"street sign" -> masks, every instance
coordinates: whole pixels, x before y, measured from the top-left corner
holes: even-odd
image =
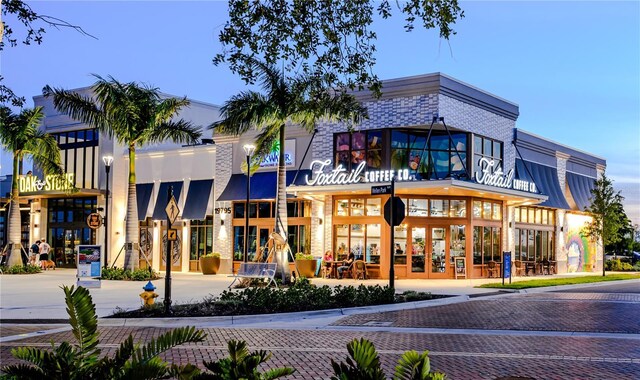
[[[168,218],[172,225],[173,224],[177,218],[180,212],[180,209],[179,209],[176,201],[174,196],[171,196],[171,197],[165,209]]]
[[[396,226],[400,225],[404,219],[405,215],[405,205],[403,201],[402,201],[400,197],[394,197],[394,213],[395,215],[393,219],[393,225],[392,225],[391,220],[391,198],[385,203],[384,208],[384,217],[388,224],[391,226]]]
[[[99,228],[102,224],[103,219],[101,215],[97,213],[92,213],[88,215],[87,220],[87,224],[89,228],[94,229],[94,230]]]
[[[371,195],[378,195],[387,194],[391,194],[391,185],[383,185],[379,186],[372,186],[371,189]]]
[[[168,241],[177,241],[177,235],[178,237],[177,230],[178,229],[168,229],[167,236]]]

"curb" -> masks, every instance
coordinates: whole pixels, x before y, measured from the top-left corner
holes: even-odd
[[[619,284],[627,283],[632,282],[638,282],[640,286],[640,279],[630,279],[628,280],[604,281],[600,282],[577,284],[564,285],[541,287],[537,288],[521,289],[515,289],[516,292],[525,294],[528,293],[542,293],[549,292],[562,291],[574,289],[580,289],[590,287],[596,287]]]

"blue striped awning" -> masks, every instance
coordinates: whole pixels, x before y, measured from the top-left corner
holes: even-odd
[[[189,187],[182,215],[182,219],[187,220],[204,220],[212,191],[213,183],[213,179],[208,179],[206,180],[194,180],[190,181]]]
[[[157,196],[153,214],[152,218],[155,220],[166,220],[167,218],[165,209],[169,201],[167,192],[170,186],[173,186],[173,194],[177,202],[179,200],[182,187],[184,186],[182,181],[177,182],[162,182]]]
[[[542,206],[569,210],[571,209],[560,186],[556,168],[527,161],[516,159],[516,178],[534,182],[539,192],[544,195],[548,196],[547,200],[537,205]]]
[[[592,195],[591,191],[595,188],[595,183],[596,179],[589,177],[569,172],[567,172],[566,175],[567,182],[571,195],[579,210],[583,211],[591,205],[590,199]]]
[[[250,200],[264,200],[276,198],[277,184],[277,172],[272,171],[268,172],[259,172],[251,175]],[[222,194],[218,197],[217,201],[229,201],[246,200],[246,194],[247,178],[245,174],[233,174],[230,179]],[[311,170],[300,170],[296,179],[296,185],[303,185],[305,182],[305,176],[311,173]],[[296,174],[297,170],[291,170],[286,172],[286,186],[291,185]]]
[[[154,184],[152,183],[147,183],[143,184],[136,184],[136,194],[138,214],[138,221],[144,221],[147,216],[147,212],[149,204],[153,190]]]

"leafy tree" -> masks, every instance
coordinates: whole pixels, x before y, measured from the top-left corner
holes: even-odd
[[[332,87],[361,88],[366,85],[379,96],[381,84],[374,72],[376,32],[372,28],[375,13],[384,19],[390,18],[395,11],[391,1],[354,0],[296,1],[268,0],[261,1],[229,0],[229,18],[218,37],[223,46],[223,52],[215,55],[214,64],[227,62],[233,72],[250,84],[260,77],[260,72],[252,62],[257,59],[269,65],[282,65],[282,71],[294,76],[301,72],[310,77],[316,90],[322,91],[327,83]],[[456,0],[409,0],[395,3],[397,10],[405,16],[405,31],[412,31],[417,23],[426,29],[438,28],[440,37],[446,39],[455,33],[451,26],[464,15]]]
[[[129,161],[129,169],[125,242],[127,246],[124,269],[135,270],[139,265],[139,252],[137,246],[139,235],[139,228],[137,211],[135,161],[137,147],[169,140],[179,143],[195,143],[202,133],[189,122],[182,119],[173,119],[179,111],[190,104],[186,97],[181,99],[173,98],[162,99],[159,89],[133,82],[122,83],[109,76],[108,80],[96,75],[97,80],[92,87],[94,97],[86,97],[79,94],[61,89],[54,89],[48,86],[43,89],[43,95],[53,97],[53,103],[56,109],[116,139],[118,143],[125,145],[128,149]]]
[[[614,206],[617,209],[616,212],[620,217],[620,227],[617,232],[618,238],[616,242],[605,245],[605,252],[617,254],[629,254],[633,250],[634,234],[635,230],[623,207],[622,203],[619,203]]]
[[[350,95],[340,92],[319,94],[313,92],[313,82],[303,75],[288,79],[274,66],[253,60],[253,71],[257,73],[263,92],[245,91],[231,97],[221,108],[221,120],[213,123],[211,127],[224,134],[241,135],[252,130],[259,131],[256,142],[256,155],[260,156],[269,152],[276,140],[281,148],[285,146],[285,128],[287,124],[294,124],[310,132],[315,129],[316,121],[320,119],[330,119],[357,122],[367,115],[365,109]],[[278,180],[277,190],[275,231],[285,242],[288,236],[287,223],[286,170],[284,149],[279,149]],[[288,254],[281,248],[277,255],[277,272],[286,284],[290,281],[290,273],[288,263]]]
[[[15,16],[17,20],[26,30],[26,34],[21,42],[26,45],[37,44],[42,44],[45,31],[45,27],[62,28],[71,28],[85,35],[96,38],[86,32],[79,26],[70,23],[55,17],[35,12],[30,6],[21,0],[4,0],[0,2],[1,14],[6,20],[6,16],[10,14]],[[12,26],[8,24],[0,16],[0,52],[4,49],[5,43],[9,43],[9,46],[14,47],[18,45],[18,37],[16,37]],[[25,98],[17,95],[8,87],[1,83],[4,78],[0,75],[0,103],[11,103],[13,106],[20,107],[24,106]]]
[[[41,106],[34,109],[24,109],[18,114],[14,114],[8,107],[0,106],[0,143],[3,149],[13,155],[12,165],[13,169],[10,204],[8,222],[8,240],[12,247],[8,259],[7,266],[22,265],[21,254],[21,218],[19,200],[19,181],[21,162],[26,158],[30,158],[37,167],[41,168],[45,174],[63,174],[59,148],[54,138],[50,135],[42,132],[39,128],[43,115]]]
[[[596,242],[601,241],[603,249],[603,276],[605,276],[605,251],[604,247],[618,242],[620,238],[618,231],[624,227],[624,220],[623,215],[626,217],[624,213],[622,204],[623,198],[619,191],[614,190],[612,181],[603,173],[602,177],[596,180],[594,189],[591,190],[592,196],[590,200],[590,205],[584,210],[590,215],[592,220],[586,224],[582,232]]]
[[[192,327],[177,328],[154,339],[142,346],[135,344],[131,335],[120,345],[113,356],[103,356],[99,347],[98,319],[92,298],[88,290],[82,287],[77,288],[64,286],[65,300],[73,334],[76,339],[75,345],[65,341],[56,347],[52,342],[51,351],[33,347],[20,347],[10,350],[13,356],[33,365],[24,364],[10,365],[2,367],[3,379],[63,379],[67,380],[82,379],[143,379],[190,378],[200,371],[190,363],[184,366],[171,365],[158,357],[162,353],[181,344],[204,341],[205,333]]]

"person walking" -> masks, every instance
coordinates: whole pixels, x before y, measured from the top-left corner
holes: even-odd
[[[41,243],[39,248],[40,250],[40,265],[43,270],[46,270],[47,266],[46,263],[49,259],[49,253],[51,248],[49,244],[47,243],[45,239],[41,239]]]

